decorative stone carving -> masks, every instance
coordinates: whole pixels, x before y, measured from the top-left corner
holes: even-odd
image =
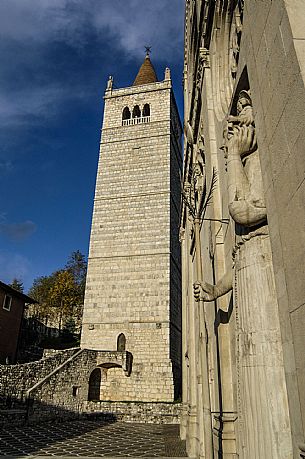
[[[195,301],[212,301],[233,289],[233,296],[236,324],[236,358],[237,376],[238,432],[239,449],[242,453],[241,458],[259,457],[260,459],[279,458],[288,459],[287,451],[291,451],[291,444],[286,385],[283,365],[282,348],[270,244],[268,232],[267,217],[253,113],[250,91],[240,91],[237,105],[237,115],[229,116],[225,136],[225,153],[227,157],[228,191],[229,212],[235,223],[235,246],[233,250],[233,266],[215,286],[198,281],[194,286]],[[246,434],[252,432],[251,438]]]
[[[229,0],[225,2],[220,0],[216,0],[215,17],[215,23],[219,25],[214,32],[215,35],[210,48],[212,77],[215,97],[215,110],[219,121],[223,119],[227,112],[232,96],[237,74],[237,68],[239,59],[240,47],[242,32],[244,4],[243,0]]]
[[[164,81],[172,80],[171,79],[171,73],[169,68],[167,66],[165,69],[165,74]]]
[[[266,222],[266,211],[260,166],[256,138],[252,105],[250,94],[246,91],[240,91],[237,107],[238,116],[229,116],[228,119],[227,137],[225,147],[227,155],[228,184],[229,202],[229,211],[231,216],[235,222],[243,226],[250,227]]]
[[[235,8],[233,13],[231,26],[230,37],[230,65],[231,75],[234,80],[236,75],[239,57],[240,45],[242,28],[242,24],[244,4],[244,0],[239,0]]]
[[[182,242],[185,238],[185,228],[181,227],[180,226],[179,233],[179,242],[182,243]]]
[[[109,91],[111,91],[113,87],[113,76],[110,75],[107,82],[107,86],[106,90]]]
[[[202,81],[204,70],[205,68],[209,68],[210,64],[209,57],[209,50],[205,48],[200,48],[199,51],[199,55],[197,71],[196,80],[196,88],[199,92],[201,89]]]

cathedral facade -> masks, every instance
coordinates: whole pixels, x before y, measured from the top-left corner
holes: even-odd
[[[182,438],[186,439],[189,457],[215,457],[251,459],[285,459],[305,457],[304,435],[305,391],[304,351],[305,345],[305,167],[305,96],[304,81],[305,75],[304,2],[284,0],[246,0],[212,1],[186,0],[184,85],[185,127],[183,198],[180,235],[182,249],[183,395]]]
[[[132,86],[114,90],[112,78],[109,79],[104,99],[105,103],[91,234],[82,333],[81,347],[86,349],[128,351],[132,358],[132,370],[127,378],[121,368],[102,368],[100,400],[172,402],[181,395],[181,271],[179,235],[180,181],[182,165],[181,138],[182,130],[172,88],[170,70],[166,69],[163,81],[158,81],[148,52]]]

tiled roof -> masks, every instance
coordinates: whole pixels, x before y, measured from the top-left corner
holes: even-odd
[[[150,83],[157,82],[158,81],[156,73],[154,68],[151,62],[149,55],[146,55],[143,63],[139,70],[138,74],[137,75],[133,84],[133,86],[136,86]]]

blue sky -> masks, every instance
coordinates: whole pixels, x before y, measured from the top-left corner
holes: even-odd
[[[88,248],[100,132],[103,110],[103,95],[109,74],[114,75],[114,87],[125,87],[131,84],[144,58],[144,45],[152,45],[151,58],[160,79],[164,78],[164,67],[170,66],[177,101],[182,115],[183,24],[184,0],[0,0],[0,176],[0,280],[9,284],[14,277],[21,278],[27,290],[35,277],[46,275],[63,266],[71,252],[79,249],[87,256]]]

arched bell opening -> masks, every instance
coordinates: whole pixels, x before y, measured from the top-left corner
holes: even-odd
[[[150,106],[149,104],[145,104],[143,108],[142,115],[143,117],[147,117],[150,116]]]
[[[125,107],[123,110],[122,116],[122,120],[126,120],[131,118],[131,113],[128,107]]]
[[[135,105],[133,109],[132,116],[134,118],[139,118],[141,117],[141,113],[140,108],[137,104],[136,107]]]

